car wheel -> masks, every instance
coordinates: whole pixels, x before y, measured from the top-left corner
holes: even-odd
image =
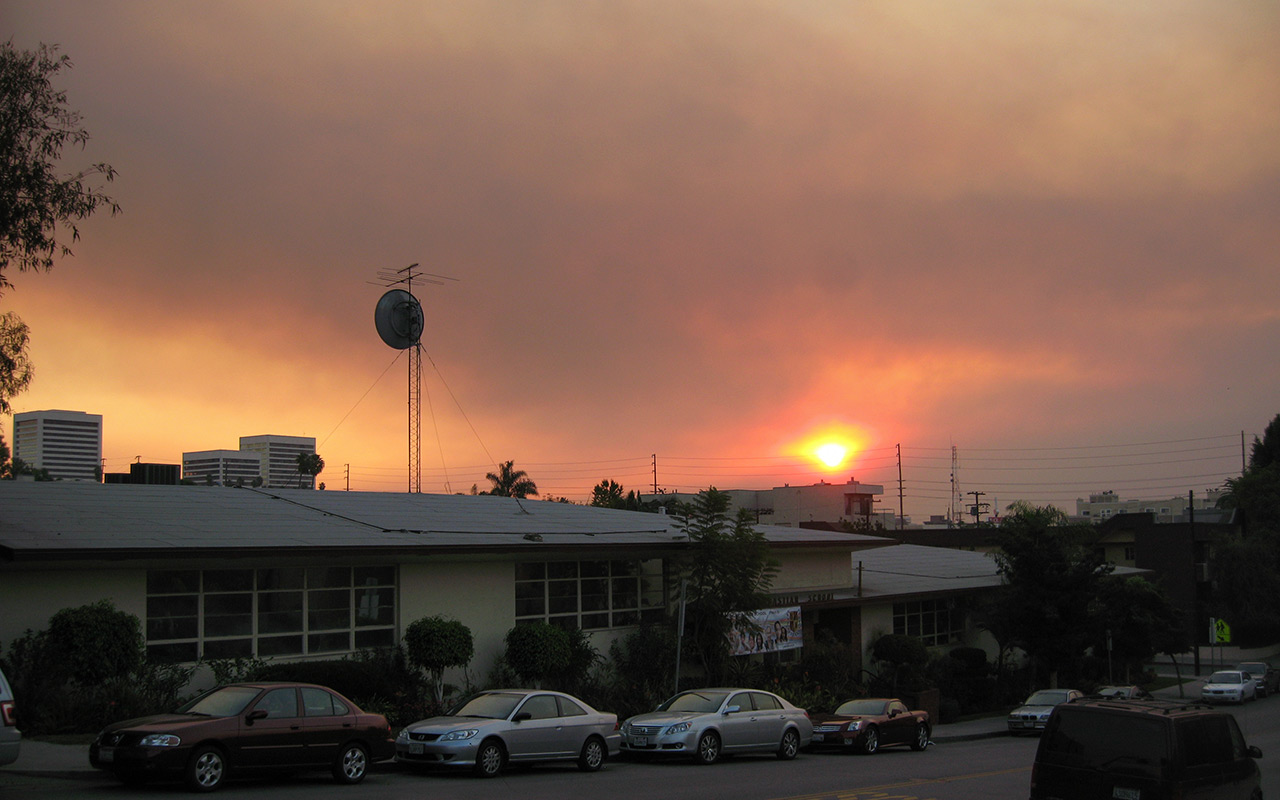
[[[916,751],[922,751],[926,749],[930,742],[930,732],[928,726],[924,723],[920,723],[917,728],[915,737],[911,744],[911,748]]]
[[[343,747],[333,765],[332,772],[334,779],[340,784],[356,784],[361,782],[367,773],[368,765],[368,754],[364,746],[358,743],[350,743]]]
[[[227,773],[227,764],[224,754],[217,746],[206,745],[196,749],[188,760],[185,777],[188,788],[198,792],[209,792],[218,788],[223,782]]]
[[[697,750],[695,756],[697,762],[706,765],[713,764],[719,759],[721,743],[717,734],[713,732],[705,732],[699,739],[697,745]]]
[[[862,745],[862,752],[867,755],[874,754],[878,749],[878,729],[873,726],[868,728],[864,735]]]
[[[606,749],[603,741],[594,735],[585,742],[577,762],[579,769],[586,772],[593,772],[599,770],[606,760]]]
[[[474,771],[478,776],[486,778],[496,777],[503,771],[506,761],[506,751],[498,740],[489,740],[482,743],[477,753]]]
[[[777,752],[777,757],[782,760],[790,760],[795,758],[798,753],[800,746],[800,738],[796,729],[787,729],[783,734],[779,748]]]

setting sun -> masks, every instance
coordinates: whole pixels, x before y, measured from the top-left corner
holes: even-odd
[[[815,452],[818,458],[828,467],[837,467],[843,462],[847,453],[847,447],[836,443],[826,443],[817,448]]]

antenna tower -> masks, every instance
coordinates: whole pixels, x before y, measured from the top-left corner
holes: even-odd
[[[384,342],[394,348],[409,351],[408,370],[408,492],[421,493],[421,336],[424,320],[420,304],[411,292],[414,278],[420,278],[425,274],[417,270],[418,263],[399,270],[381,270],[378,274],[378,283],[388,289],[379,302],[375,314],[375,324]]]

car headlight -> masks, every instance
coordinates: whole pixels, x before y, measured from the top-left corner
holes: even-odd
[[[861,726],[861,720],[857,721],[853,721],[848,723],[847,728],[848,731],[853,732],[860,730]]]
[[[451,741],[466,740],[475,737],[478,733],[478,729],[466,729],[453,731],[440,736],[439,741]]]
[[[667,728],[664,733],[669,735],[672,734],[676,734],[686,732],[691,729],[691,723],[686,721],[674,724]]]
[[[181,739],[177,735],[169,734],[150,734],[143,737],[139,743],[140,746],[161,747],[178,747],[181,743]]]

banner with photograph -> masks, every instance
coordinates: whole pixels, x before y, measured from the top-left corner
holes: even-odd
[[[730,631],[728,638],[731,655],[744,655],[802,648],[803,632],[800,606],[758,610],[748,615],[741,625]]]

